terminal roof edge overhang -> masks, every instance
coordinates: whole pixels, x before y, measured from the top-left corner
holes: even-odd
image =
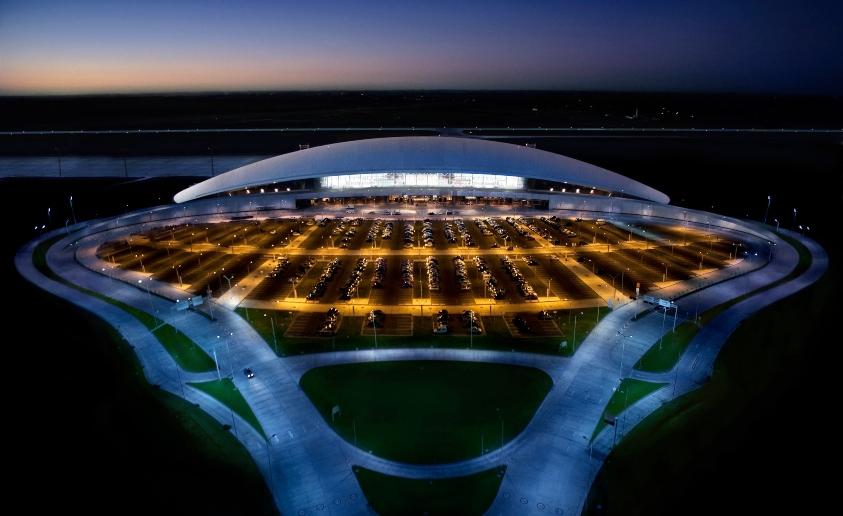
[[[594,188],[602,191],[664,204],[670,202],[667,195],[646,185],[605,169],[565,156],[528,147],[492,141],[460,137],[413,136],[359,140],[321,146],[281,155],[244,166],[196,184],[176,194],[174,200],[179,203],[277,183],[362,174],[397,173],[410,174],[460,174],[525,178]]]

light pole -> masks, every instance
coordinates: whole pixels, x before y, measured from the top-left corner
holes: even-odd
[[[573,332],[572,345],[572,349],[575,353],[576,349],[576,328],[577,318],[579,315],[583,315],[583,312],[578,313],[580,314],[575,314],[574,317]]]
[[[274,323],[274,313],[273,316],[269,318],[271,324],[273,339],[274,346],[276,353],[277,354],[278,354],[277,341]],[[267,317],[267,313],[265,311],[264,313],[264,317]]]
[[[218,380],[221,380],[221,376],[220,372],[219,363],[216,351],[216,342],[214,346],[213,345],[213,350],[214,360],[218,377]],[[217,339],[220,339],[220,335],[217,335]],[[219,343],[219,340],[217,340],[217,343]]]
[[[666,306],[663,310],[663,319],[661,328],[661,332],[659,340],[659,349],[661,352],[662,346],[662,342],[664,334],[664,327],[666,320],[667,308]]]
[[[769,210],[771,203],[771,195],[767,195],[767,205],[764,216],[763,222],[766,226],[768,215]]]
[[[615,283],[616,279],[616,275],[612,275],[611,278],[612,278],[613,296],[613,300],[617,301],[617,293]]]
[[[371,311],[370,314],[369,314],[372,320],[372,324],[374,335],[374,346],[376,350],[377,348],[377,321],[374,314],[374,311]]]
[[[795,231],[796,223],[797,209],[795,208],[793,208],[793,214],[792,225],[791,229]]]
[[[150,315],[154,314],[154,309],[152,301],[151,294],[149,288],[149,282],[147,282],[143,285],[147,288],[146,289],[148,295],[148,299],[150,306]],[[143,280],[139,278],[138,282],[139,284],[143,284]]]
[[[625,351],[625,345],[626,339],[630,335],[625,335],[618,330],[617,333],[622,337],[621,341],[622,347],[620,356],[619,367],[619,380],[622,381],[623,377],[622,373],[623,363],[623,359]]]
[[[627,268],[626,268],[622,270],[621,281],[621,286],[622,294],[624,291],[624,278],[625,272],[629,270],[628,266]]]
[[[776,218],[774,218],[774,222],[776,223],[776,232],[780,231],[779,230],[779,226],[780,224],[778,219]]]
[[[71,210],[74,224],[78,223],[75,215],[75,212],[72,200],[73,198],[71,194],[69,197],[69,203]],[[795,209],[794,212],[795,214]]]

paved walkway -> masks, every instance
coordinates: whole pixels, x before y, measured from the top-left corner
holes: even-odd
[[[33,267],[31,257],[36,241],[20,250],[15,265],[28,280],[108,320],[135,348],[150,382],[200,405],[221,423],[236,424],[238,436],[269,481],[278,506],[284,514],[330,513],[335,514],[366,513],[365,501],[350,469],[353,463],[382,472],[416,478],[446,477],[471,473],[506,463],[509,469],[489,514],[524,514],[549,510],[571,514],[579,512],[594,476],[611,445],[604,431],[590,448],[588,439],[620,378],[630,374],[631,366],[664,331],[662,316],[655,314],[630,322],[645,307],[638,300],[616,309],[595,328],[573,358],[503,352],[448,349],[388,349],[331,353],[278,359],[247,322],[231,311],[216,307],[216,322],[194,312],[174,314],[172,301],[186,293],[170,285],[148,280],[148,275],[121,270],[122,282],[111,278],[91,251],[97,243],[134,230],[138,227],[93,234],[77,242],[73,234],[52,247],[47,257],[50,267],[65,279],[167,319],[208,352],[217,355],[222,372],[230,375],[256,414],[268,437],[268,442],[242,420],[208,396],[184,385],[188,381],[211,380],[217,373],[189,375],[180,370],[156,340],[136,319],[110,304],[42,276]],[[470,461],[434,466],[416,466],[380,459],[351,446],[331,431],[297,385],[300,377],[307,369],[326,364],[398,359],[436,359],[481,361],[528,365],[542,369],[552,376],[555,385],[524,432],[504,447]],[[744,262],[724,270],[665,287],[659,296],[678,300],[681,316],[708,308],[786,276],[794,268],[798,253],[779,239],[771,264]],[[738,322],[756,310],[815,281],[828,262],[823,250],[811,242],[804,240],[816,257],[809,272],[760,296],[754,296],[723,312],[697,335],[674,373],[677,395],[703,383],[722,344]],[[674,391],[672,384],[628,409],[628,429]],[[250,381],[240,371],[250,366],[258,375]]]
[[[366,502],[352,472],[350,463],[344,452],[344,442],[322,422],[321,418],[284,365],[246,321],[230,310],[215,310],[217,320],[213,322],[194,312],[179,313],[176,327],[213,356],[215,351],[223,374],[230,376],[255,413],[269,439],[268,442],[246,422],[205,394],[188,387],[184,389],[186,398],[199,404],[221,423],[237,426],[237,435],[267,479],[282,514],[297,514],[318,511],[339,514],[366,513]],[[131,316],[110,304],[43,277],[31,265],[32,244],[19,253],[17,264],[22,273],[37,284],[101,316],[117,328],[136,347],[149,381],[181,397],[183,384],[179,380],[179,371],[172,359],[149,332]],[[86,249],[84,238],[76,246],[72,235],[55,244],[47,253],[48,265],[70,282],[99,292],[170,321],[169,314],[175,315],[172,301],[79,266],[76,260],[76,249]],[[254,379],[248,381],[242,373],[243,367],[252,367],[257,373]],[[170,285],[154,284],[153,291],[163,293]],[[205,379],[214,379],[215,373],[203,375]],[[180,378],[185,382],[193,379]]]

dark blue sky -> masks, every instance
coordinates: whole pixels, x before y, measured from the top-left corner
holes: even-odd
[[[284,89],[353,89],[433,88],[723,91],[843,94],[843,1],[800,2],[720,0],[690,1],[561,1],[429,0],[425,2],[329,0],[269,1],[49,0],[0,0],[0,93],[40,93]]]

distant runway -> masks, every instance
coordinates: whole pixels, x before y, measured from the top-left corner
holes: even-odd
[[[47,141],[41,150],[16,153],[18,137],[31,143],[32,139],[59,137],[102,136],[107,140],[109,136],[133,135],[165,138],[169,135],[235,135],[254,134],[274,140],[273,135],[322,134],[330,144],[331,135],[337,135],[338,140],[348,140],[350,135],[362,138],[414,135],[444,135],[497,140],[610,139],[671,139],[743,136],[775,137],[779,135],[789,136],[830,138],[838,136],[843,143],[843,129],[785,128],[683,128],[519,127],[494,127],[454,128],[412,127],[332,127],[145,129],[129,130],[121,129],[37,131],[0,131],[0,177],[104,177],[125,178],[177,176],[210,177],[284,152],[267,152],[263,149],[253,149],[242,154],[227,152],[203,154],[194,147],[188,154],[176,155],[166,151],[138,156],[120,156],[126,151],[115,147],[114,152],[109,151],[113,145],[125,149],[125,144],[104,141],[99,152],[77,153],[67,150],[60,152],[61,145]]]
[[[135,129],[71,130],[0,131],[0,136],[101,135],[137,134],[246,133],[267,133],[310,132],[314,133],[381,132],[387,133],[394,132],[430,132],[455,136],[460,134],[477,137],[502,137],[498,133],[513,133],[512,136],[527,136],[542,135],[563,136],[567,134],[588,133],[618,133],[626,135],[653,134],[653,135],[682,133],[691,134],[707,134],[711,133],[740,134],[843,134],[843,129],[811,128],[682,128],[590,127],[470,127],[462,128],[416,127],[276,127],[274,128],[231,128]]]

